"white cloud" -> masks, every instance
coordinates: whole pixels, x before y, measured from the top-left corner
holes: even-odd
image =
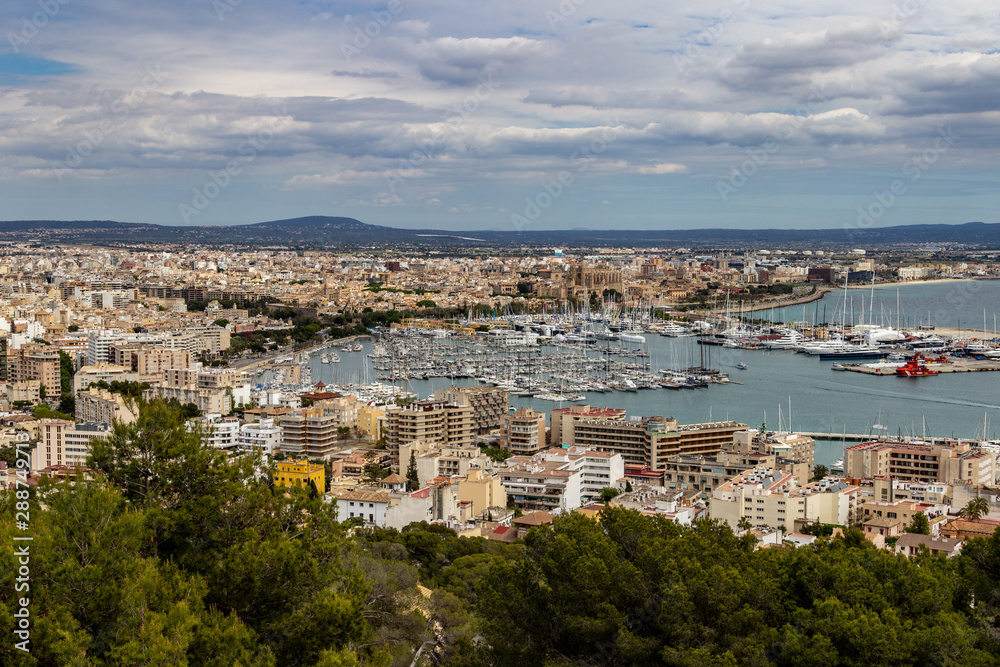
[[[448,2],[409,3],[370,34],[348,61],[342,52],[384,7],[350,2],[344,8],[309,0],[291,5],[236,5],[220,19],[209,1],[191,0],[142,7],[117,0],[73,0],[23,48],[27,57],[70,65],[65,74],[15,76],[0,87],[0,190],[8,218],[79,217],[81,199],[97,217],[171,221],[176,199],[234,159],[241,160],[238,182],[202,216],[222,221],[271,209],[327,208],[333,200],[430,216],[460,195],[469,224],[496,225],[499,209],[518,211],[541,183],[568,172],[574,181],[545,215],[544,223],[588,224],[586,201],[614,201],[625,216],[658,216],[662,193],[649,191],[647,175],[687,174],[687,178],[657,180],[658,189],[685,181],[684,205],[725,217],[712,181],[766,146],[774,148],[745,191],[794,178],[809,178],[814,192],[853,179],[858,166],[889,171],[934,142],[939,127],[948,126],[957,138],[920,184],[942,177],[936,193],[962,193],[967,178],[990,180],[1000,139],[1000,54],[996,54],[996,7],[984,0],[885,6],[857,0],[820,0],[806,5],[712,0],[695,8],[627,0],[613,5],[583,4],[553,26],[545,15],[556,3],[486,1],[477,5],[477,22],[471,23]],[[0,5],[2,24],[19,26],[23,5]],[[129,209],[119,194],[139,190],[154,204]],[[162,82],[143,88],[150,66],[163,72]],[[78,165],[65,167],[74,152],[86,152]],[[86,181],[87,195],[65,184]]]
[[[683,165],[670,163],[660,163],[655,165],[643,166],[638,168],[638,173],[643,174],[653,174],[657,175],[686,173],[688,168]]]

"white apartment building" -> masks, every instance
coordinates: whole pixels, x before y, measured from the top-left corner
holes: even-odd
[[[151,343],[160,342],[161,338],[155,334],[129,333],[112,330],[90,332],[87,339],[87,365],[93,366],[100,362],[107,363],[111,362],[110,353],[110,347],[113,343],[132,342],[144,342]]]
[[[240,425],[238,418],[234,417],[223,417],[220,413],[206,414],[203,418],[188,420],[189,429],[194,430],[200,427],[202,434],[202,444],[224,450],[233,450],[237,448]]]
[[[265,455],[270,456],[281,446],[282,431],[281,427],[275,424],[273,419],[269,418],[253,423],[245,424],[240,427],[237,439],[237,445],[240,450],[247,451],[259,451]]]
[[[507,468],[500,471],[500,479],[508,495],[523,510],[542,510],[555,513],[567,512],[599,499],[602,489],[615,486],[617,481],[624,476],[624,463],[621,454],[591,451],[580,447],[565,448],[551,448],[529,457],[512,457],[507,460]]]
[[[624,477],[624,462],[621,454],[616,453],[592,451],[582,447],[573,446],[566,448],[550,448],[538,453],[546,461],[565,462],[568,470],[579,470],[581,474],[580,481],[581,504],[585,505],[599,499],[603,489],[616,486],[617,481]]]

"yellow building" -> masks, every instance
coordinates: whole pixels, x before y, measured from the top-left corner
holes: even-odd
[[[466,477],[458,481],[457,499],[461,502],[467,501],[472,503],[472,514],[476,515],[491,507],[507,507],[507,494],[498,476],[485,474],[483,470],[478,468],[466,470]]]
[[[307,487],[310,480],[314,482],[318,491],[323,494],[326,488],[324,466],[320,464],[316,464],[304,459],[297,461],[277,461],[274,476],[274,484],[280,486],[292,486]]]
[[[356,423],[358,429],[364,437],[373,440],[378,440],[381,436],[381,430],[382,418],[386,412],[382,406],[370,406],[362,404],[357,407]]]

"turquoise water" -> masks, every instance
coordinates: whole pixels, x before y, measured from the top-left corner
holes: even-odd
[[[684,424],[732,418],[758,427],[764,420],[770,429],[779,427],[779,405],[781,427],[813,432],[840,433],[870,433],[874,424],[887,425],[889,434],[974,437],[983,433],[983,424],[989,421],[988,437],[998,437],[1000,425],[1000,372],[962,373],[920,378],[879,377],[831,370],[831,362],[788,351],[757,351],[699,346],[693,338],[668,338],[647,334],[653,369],[700,364],[702,349],[708,354],[707,364],[721,369],[741,384],[715,385],[703,389],[655,390],[587,394],[587,404],[625,408],[629,415],[671,415]],[[940,319],[939,326],[982,326],[982,308],[987,307],[988,328],[992,329],[993,311],[1000,312],[1000,281],[972,281],[900,286],[899,295],[903,322],[929,307]],[[324,382],[360,380],[372,341],[364,340],[365,353],[340,352],[341,364],[321,364],[318,357],[312,358],[313,378]],[[842,456],[842,442],[817,442],[817,463],[828,464]],[[410,381],[410,389],[423,396],[453,384],[449,378]],[[559,404],[530,398],[512,397],[511,404],[547,412]],[[896,287],[875,291],[895,311]],[[831,311],[837,300],[836,292],[817,303]],[[458,379],[456,385],[477,385],[474,379]],[[747,364],[746,371],[734,368],[741,361]],[[789,309],[800,318],[801,306]],[[867,313],[868,291],[864,291]],[[878,299],[874,311],[881,311]],[[862,290],[850,290],[857,296]]]

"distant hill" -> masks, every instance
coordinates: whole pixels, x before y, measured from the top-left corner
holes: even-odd
[[[107,244],[180,243],[247,246],[286,246],[302,248],[378,246],[463,247],[516,246],[668,246],[823,247],[956,244],[986,248],[1000,248],[1000,225],[976,222],[954,225],[936,224],[857,229],[788,230],[784,229],[600,230],[575,229],[571,230],[481,231],[460,232],[429,229],[403,229],[369,224],[347,217],[311,216],[241,225],[209,226],[175,226],[109,221],[0,221],[0,242],[88,243]]]

